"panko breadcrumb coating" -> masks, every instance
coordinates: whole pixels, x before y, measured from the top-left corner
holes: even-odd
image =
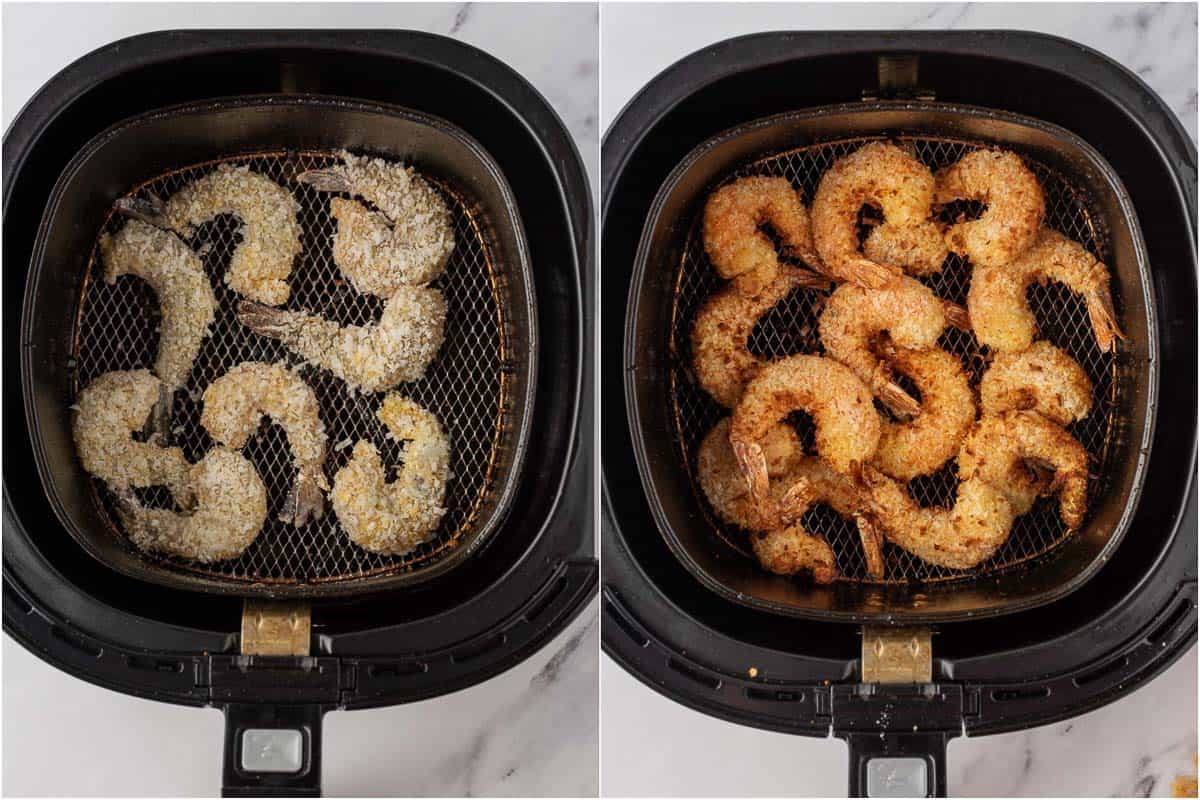
[[[248,166],[221,164],[211,173],[184,188],[168,199],[163,214],[167,226],[190,238],[196,226],[221,214],[234,214],[241,222],[242,241],[237,245],[224,280],[239,295],[270,305],[280,305],[287,301],[290,291],[288,281],[295,258],[301,251],[301,228],[298,221],[299,205],[290,192],[265,176],[250,170]]]
[[[1012,410],[1032,410],[1063,426],[1086,417],[1091,407],[1092,383],[1078,363],[1065,352],[1046,341],[1037,341],[1027,350],[1017,353],[999,352],[980,383],[981,407],[986,415]]]
[[[372,203],[378,212],[357,201],[338,198],[330,200],[330,210],[338,224],[333,247],[333,260],[358,292],[388,299],[399,287],[423,285],[440,275],[454,247],[452,221],[448,207],[438,192],[411,167],[377,158],[355,156],[346,150],[338,153],[343,163],[330,168],[303,173],[297,178],[322,191],[346,192]]]
[[[329,489],[323,470],[327,440],[318,402],[313,391],[298,374],[279,364],[252,362],[245,362],[235,366],[210,384],[204,393],[201,423],[216,442],[239,450],[258,428],[263,416],[268,416],[284,428],[298,473],[280,519],[299,527],[312,518],[320,519],[324,512],[323,490]]]
[[[203,459],[189,470],[188,483],[196,498],[196,509],[190,513],[179,513],[167,510],[142,508],[131,496],[119,497],[117,506],[125,531],[136,546],[144,551],[165,553],[204,562],[233,558],[242,553],[256,538],[267,516],[267,494],[264,484],[251,462],[240,454],[219,446],[207,452]]]
[[[148,416],[160,397],[161,381],[145,369],[103,373],[78,394],[73,436],[78,454],[85,470],[104,481],[115,491],[156,486],[168,486],[182,506],[190,500],[186,488],[189,466],[180,448],[135,441],[132,434],[143,428]]]
[[[421,379],[443,343],[446,303],[440,292],[433,288],[401,286],[387,302],[379,322],[361,326],[345,326],[311,313],[271,308],[243,301],[238,308],[238,320],[257,333],[279,340],[290,350],[316,366],[328,370],[354,388],[369,392],[385,391],[401,383]]]
[[[412,400],[390,392],[385,398],[377,415],[394,439],[408,441],[404,454],[404,465],[395,481],[387,483],[385,469],[378,452],[370,442],[361,440],[356,443],[350,460],[335,476],[331,497],[334,510],[342,527],[353,541],[366,549],[386,554],[403,554],[427,540],[436,530],[445,512],[443,504],[449,475],[450,443],[437,418]]]

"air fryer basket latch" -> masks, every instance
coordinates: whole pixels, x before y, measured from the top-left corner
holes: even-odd
[[[927,627],[868,626],[863,627],[861,663],[862,682],[866,684],[892,684],[929,683],[932,679],[931,630]]]
[[[862,100],[869,101],[893,99],[930,101],[936,99],[933,89],[919,87],[919,57],[915,54],[886,54],[877,57],[877,87],[867,88],[862,91]]]
[[[247,598],[243,605],[240,646],[242,655],[265,656],[308,656],[310,652],[311,630],[311,607],[306,603],[264,601]]]

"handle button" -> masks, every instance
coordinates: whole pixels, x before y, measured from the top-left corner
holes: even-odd
[[[290,729],[245,729],[242,734],[241,767],[243,771],[263,773],[298,773],[303,765],[303,735],[300,730]]]
[[[928,793],[927,763],[925,759],[912,757],[877,757],[869,760],[866,766],[867,788],[867,796],[872,798],[905,797],[926,797]]]

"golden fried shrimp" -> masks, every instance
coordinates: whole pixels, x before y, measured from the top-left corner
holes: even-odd
[[[333,507],[343,528],[354,542],[371,551],[389,554],[405,553],[428,539],[436,530],[445,512],[443,504],[450,470],[450,443],[437,418],[412,400],[391,393],[386,396],[377,415],[393,438],[407,441],[403,467],[395,481],[387,483],[387,474],[378,452],[370,442],[361,440],[356,443],[350,461],[335,476],[331,496]]]
[[[721,421],[706,435],[697,452],[697,476],[702,490],[721,520],[752,532],[750,539],[754,551],[763,567],[778,574],[792,574],[811,569],[817,582],[829,582],[837,576],[836,563],[832,551],[823,539],[807,532],[799,521],[810,506],[817,503],[826,503],[841,515],[855,519],[862,536],[870,573],[877,577],[882,575],[883,564],[879,538],[871,521],[859,513],[865,503],[862,493],[850,479],[831,470],[820,459],[804,454],[798,437],[789,426],[782,424],[771,427],[761,441],[770,477],[777,479],[772,483],[773,507],[780,509],[780,515],[774,518],[764,513],[752,499],[729,441],[730,422],[728,418]]]
[[[1032,246],[1011,262],[1001,267],[975,267],[968,296],[968,307],[973,328],[980,342],[995,350],[1018,351],[1027,349],[1033,342],[1036,332],[1036,320],[1026,300],[1026,290],[1034,280],[1059,282],[1084,298],[1097,343],[1102,351],[1112,351],[1117,340],[1126,338],[1118,326],[1110,292],[1108,268],[1078,243],[1049,228],[1043,228]]]
[[[869,465],[862,470],[863,483],[868,487],[871,509],[886,538],[898,546],[931,564],[956,569],[969,569],[990,558],[1006,539],[1017,516],[1004,493],[977,477],[959,483],[955,505],[950,509],[938,507],[924,508],[912,500],[904,484],[882,474]]]
[[[882,419],[881,436],[873,464],[892,478],[907,481],[917,476],[932,474],[957,453],[964,438],[975,422],[976,406],[968,378],[957,357],[939,348],[912,350],[888,346],[886,358],[892,366],[912,380],[920,391],[922,413],[913,420],[901,422]]]
[[[373,204],[376,211],[357,201],[340,198],[330,199],[330,211],[338,223],[333,246],[333,260],[358,292],[388,299],[401,286],[423,285],[441,274],[454,247],[454,236],[450,211],[439,193],[411,167],[377,158],[357,157],[345,150],[338,153],[343,163],[334,167],[301,173],[296,179],[324,192],[346,192]]]
[[[984,415],[966,438],[958,457],[959,475],[964,480],[977,478],[1004,493],[1018,516],[1029,511],[1039,493],[1059,495],[1060,515],[1071,530],[1081,526],[1086,510],[1088,470],[1088,454],[1076,439],[1064,429],[1037,413],[1026,411],[1009,411],[1001,413]],[[1025,460],[1054,471],[1053,482],[1047,487],[1024,465]]]
[[[112,285],[121,275],[134,275],[147,282],[156,294],[161,312],[159,344],[154,370],[160,380],[161,395],[155,406],[152,426],[161,441],[165,441],[169,428],[175,391],[183,387],[214,317],[216,300],[199,258],[174,233],[157,228],[137,220],[130,220],[114,235],[105,234],[98,245],[105,265],[105,281]]]
[[[980,201],[988,206],[979,219],[952,224],[945,236],[951,251],[968,257],[974,266],[999,267],[1010,262],[1033,244],[1045,214],[1044,194],[1035,176],[1017,155],[1006,151],[982,149],[971,152],[954,164],[938,172],[936,176],[936,203],[944,204],[960,199]]]
[[[929,275],[940,271],[949,252],[942,234],[935,224],[903,225],[884,223],[873,228],[863,243],[863,255],[875,263],[899,267],[911,275]]]
[[[736,405],[746,384],[766,362],[749,351],[747,345],[752,332],[759,319],[797,287],[828,288],[828,279],[814,273],[785,266],[771,282],[755,296],[746,295],[731,282],[712,294],[699,309],[694,320],[691,337],[694,371],[699,384],[720,404],[727,407]]]
[[[116,203],[118,210],[159,227],[169,228],[190,239],[197,226],[220,215],[231,214],[240,219],[242,240],[236,247],[224,278],[227,285],[240,295],[270,305],[281,305],[287,301],[290,291],[288,280],[295,258],[301,251],[301,229],[298,221],[299,205],[290,192],[265,176],[250,170],[248,166],[221,164],[212,172],[176,193],[165,202],[152,196],[147,200],[123,198]]]
[[[1032,410],[1062,426],[1086,417],[1091,408],[1092,384],[1081,367],[1070,355],[1046,341],[1037,341],[1027,350],[1018,353],[1002,352],[998,353],[980,383],[981,407],[984,414],[995,414],[1012,410]]]
[[[312,313],[271,308],[247,301],[240,302],[237,309],[237,319],[257,334],[280,340],[290,350],[316,366],[329,371],[353,388],[368,392],[384,391],[404,382],[419,380],[436,356],[444,338],[446,303],[441,293],[433,288],[401,286],[386,303],[379,321],[364,326],[343,326]]]
[[[915,271],[933,271],[929,243],[934,235],[940,236],[936,226],[929,221],[934,193],[934,176],[922,163],[898,146],[884,142],[872,142],[835,162],[822,178],[813,201],[812,222],[814,243],[828,275],[862,286],[879,289],[901,273],[900,264],[881,263],[859,252],[857,225],[859,212],[866,203],[882,210],[886,230],[878,235],[873,248],[877,255],[885,253],[912,262],[905,265]]]
[[[796,409],[808,412],[815,422],[817,453],[836,471],[846,474],[857,464],[866,462],[874,454],[880,434],[880,422],[867,387],[844,366],[830,359],[817,356],[795,355],[765,366],[747,386],[741,401],[733,413],[730,431],[731,446],[754,500],[765,513],[775,513],[762,440],[775,425]]]
[[[872,350],[872,345],[881,333],[887,332],[893,344],[899,347],[917,350],[932,348],[948,323],[962,324],[963,310],[936,297],[930,289],[912,278],[903,275],[881,289],[869,289],[845,283],[834,291],[825,306],[819,321],[820,338],[828,356],[848,366],[859,378],[868,383],[872,391],[887,407],[899,416],[915,416],[921,412],[921,405],[896,383],[890,369]]]
[[[708,197],[703,218],[703,237],[705,248],[718,274],[723,278],[734,279],[739,291],[753,295],[772,284],[781,266],[774,244],[759,228],[769,224],[780,239],[787,254],[800,258],[814,268],[819,268],[820,261],[813,243],[809,215],[796,191],[784,177],[753,176],[738,179],[717,189]]]
[[[168,486],[180,505],[188,505],[191,499],[187,487],[188,464],[180,448],[135,441],[132,434],[142,429],[161,395],[162,383],[146,369],[103,373],[78,394],[72,436],[84,469],[118,492],[135,487]]]
[[[241,454],[219,446],[208,452],[203,459],[189,470],[188,483],[196,498],[196,506],[193,512],[179,513],[170,510],[143,508],[130,493],[118,494],[117,512],[131,541],[143,551],[164,553],[205,562],[217,561],[238,556],[255,540],[267,517],[267,491],[253,464]]]
[[[324,491],[329,488],[323,469],[326,452],[326,433],[315,394],[299,375],[277,363],[244,362],[231,368],[204,391],[201,423],[216,442],[240,450],[259,426],[263,416],[267,416],[284,428],[298,473],[289,492],[280,519],[297,527],[303,526],[311,519],[320,519],[324,513]]]

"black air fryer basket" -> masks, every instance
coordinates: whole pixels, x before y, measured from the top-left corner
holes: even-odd
[[[409,32],[203,32],[154,33],[101,48],[54,77],[18,116],[4,139],[5,356],[23,367],[20,380],[7,382],[5,403],[4,624],[10,635],[58,668],[118,691],[170,702],[221,707],[226,711],[225,793],[316,794],[320,786],[320,729],[323,712],[409,702],[466,687],[518,663],[565,626],[593,593],[597,579],[590,522],[591,476],[585,444],[593,413],[585,335],[591,317],[593,241],[590,198],[580,157],[557,116],[525,81],[493,58],[449,39]],[[110,213],[115,198],[150,191],[167,195],[221,163],[247,164],[294,191],[306,236],[325,243],[332,228],[325,199],[294,181],[300,171],[330,164],[341,148],[413,162],[447,200],[456,230],[456,250],[438,283],[448,301],[447,340],[425,379],[399,388],[443,418],[452,442],[452,477],[443,524],[433,539],[407,556],[381,557],[349,544],[332,514],[299,530],[271,521],[242,557],[209,565],[141,554],[125,540],[105,488],[82,472],[70,440],[70,398],[100,372],[150,365],[156,342],[150,326],[154,297],[134,283],[99,281],[93,243],[121,222]],[[199,229],[203,256],[223,308],[176,405],[174,436],[193,462],[208,448],[192,395],[238,360],[282,358],[283,351],[248,337],[226,313],[233,303],[218,278],[235,238],[219,223]],[[301,305],[358,325],[380,310],[340,285],[324,244],[308,244],[293,274]],[[349,395],[321,373],[309,373],[330,435],[329,475],[347,458],[335,443],[369,437],[390,453],[373,416],[379,396]],[[284,437],[271,431],[246,449],[277,503],[291,477]],[[274,773],[246,758],[266,741],[299,749],[300,767]]]
[[[744,724],[807,735],[844,737],[850,746],[850,793],[946,793],[944,758],[948,738],[1023,728],[1081,713],[1131,690],[1182,654],[1196,637],[1196,359],[1195,148],[1167,108],[1137,78],[1102,56],[1055,38],[1009,32],[763,34],[719,43],[675,64],[643,89],[612,124],[604,143],[602,383],[607,408],[617,409],[603,429],[605,651],[648,684],[691,707]],[[805,517],[833,546],[843,578],[829,587],[766,574],[754,564],[741,539],[716,522],[691,477],[695,445],[725,412],[706,398],[687,375],[690,316],[714,283],[698,242],[697,214],[710,189],[737,174],[783,174],[811,194],[831,160],[868,140],[897,138],[935,168],[989,143],[1017,151],[1032,165],[1048,194],[1048,223],[1086,244],[1111,264],[1119,314],[1129,338],[1114,357],[1095,352],[1082,307],[1066,293],[1035,287],[1029,295],[1045,332],[1085,366],[1097,388],[1093,420],[1072,429],[1094,459],[1088,523],[1066,538],[1051,506],[1024,516],[996,556],[968,573],[934,569],[888,545],[885,578],[867,582],[851,527],[832,514]],[[815,347],[802,324],[813,312],[794,295],[770,313],[750,342],[773,357]],[[939,294],[963,302],[970,269],[954,257],[937,279]],[[949,472],[921,482],[925,503],[944,503],[953,497]],[[975,364],[972,343],[952,334],[943,344]]]

